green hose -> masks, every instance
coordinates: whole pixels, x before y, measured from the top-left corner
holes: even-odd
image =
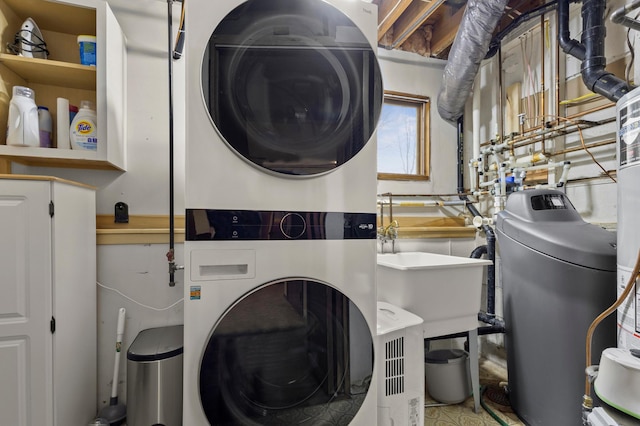
[[[486,386],[481,386],[480,391],[480,402],[482,407],[502,426],[507,426],[509,425],[505,422],[494,412],[485,404],[483,397],[484,393],[486,390]]]

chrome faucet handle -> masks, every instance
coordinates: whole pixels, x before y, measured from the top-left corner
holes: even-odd
[[[384,226],[380,226],[379,228],[378,226],[377,233],[378,239],[383,240],[381,241],[386,241],[387,233],[387,231]]]
[[[398,231],[397,226],[390,226],[388,229],[387,233],[388,237],[392,240],[394,240],[396,239],[398,235]]]
[[[399,225],[397,220],[393,220],[385,229],[385,234],[389,239],[393,240],[397,238],[398,234],[397,229],[398,231]]]

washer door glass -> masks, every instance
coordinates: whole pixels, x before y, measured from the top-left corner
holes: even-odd
[[[290,175],[315,175],[333,170],[353,158],[365,145],[373,135],[380,113],[383,95],[381,74],[374,51],[363,33],[346,15],[322,0],[250,0],[235,9],[222,20],[212,34],[204,54],[202,73],[202,83],[204,100],[213,123],[225,141],[243,158],[268,171]]]
[[[359,309],[345,296],[333,287],[319,282],[306,280],[284,280],[268,284],[242,298],[226,312],[213,329],[202,359],[200,371],[200,388],[201,402],[208,421],[213,425],[292,425],[299,424],[348,425],[360,408],[366,396],[373,370],[373,342],[369,328]]]

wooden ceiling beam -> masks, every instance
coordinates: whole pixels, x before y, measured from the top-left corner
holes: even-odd
[[[434,0],[428,1],[414,0],[400,17],[394,22],[393,31],[392,46],[398,46],[404,42],[412,33],[422,25],[441,7],[446,7],[444,4],[444,0]]]
[[[463,7],[451,16],[447,16],[443,15],[436,25],[434,25],[432,29],[431,48],[431,53],[433,56],[437,56],[450,47],[455,39],[461,21],[464,13],[465,7]]]
[[[382,0],[378,9],[378,41],[382,39],[386,32],[393,26],[395,21],[401,16],[412,2],[412,0]]]

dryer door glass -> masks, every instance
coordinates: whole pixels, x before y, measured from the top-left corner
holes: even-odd
[[[203,356],[200,371],[200,388],[201,402],[208,421],[213,425],[277,425],[312,424],[348,425],[360,408],[368,391],[373,368],[373,342],[370,330],[361,312],[347,297],[332,287],[321,282],[302,280],[284,280],[268,284],[242,298],[227,311],[213,329]]]
[[[204,53],[202,72],[203,98],[213,123],[224,139],[241,157],[268,171],[289,175],[313,175],[331,171],[353,158],[372,137],[381,109],[383,92],[380,69],[373,49],[357,25],[336,8],[321,0],[280,0],[258,1],[253,0],[240,5],[223,19],[214,31]]]

